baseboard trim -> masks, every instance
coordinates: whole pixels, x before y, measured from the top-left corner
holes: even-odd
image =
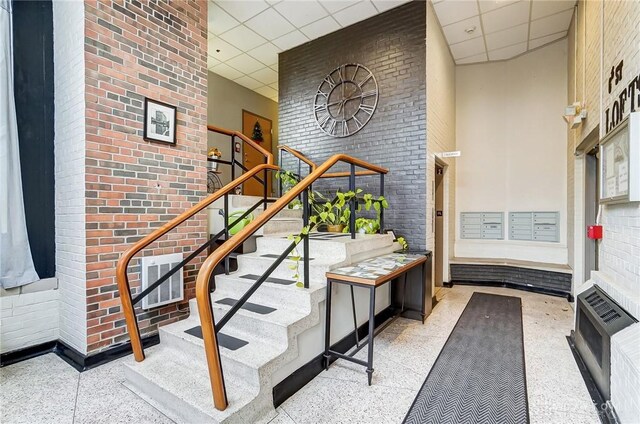
[[[562,291],[538,287],[527,286],[522,284],[506,282],[485,282],[479,281],[457,280],[447,283],[446,287],[451,288],[456,284],[463,285],[481,286],[498,287],[508,288],[554,296],[566,298],[568,302],[573,303],[575,299],[573,295]]]
[[[56,339],[52,341],[47,342],[11,351],[0,355],[0,367],[11,365],[49,353],[53,352],[58,342]]]
[[[78,371],[82,372],[99,366],[132,353],[132,349],[130,341],[111,346],[102,351],[92,355],[85,355],[60,340],[56,340],[5,353],[0,356],[0,367],[7,366],[50,353],[54,353]],[[159,334],[155,333],[142,338],[142,345],[145,348],[158,344],[160,341]]]
[[[303,387],[324,370],[324,362],[323,352],[299,368],[275,386],[273,388],[273,403],[276,408]],[[331,349],[341,353],[345,353],[355,345],[355,330],[330,347]],[[375,315],[375,326],[376,328],[395,315],[395,310],[390,306]],[[366,323],[358,327],[358,337],[361,340],[368,335],[368,324]],[[363,369],[363,381],[366,381],[366,375]],[[338,358],[332,358],[331,362],[333,362]]]

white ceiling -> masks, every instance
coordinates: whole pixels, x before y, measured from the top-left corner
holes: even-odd
[[[208,68],[213,72],[255,91],[268,98],[278,102],[278,53],[287,50],[405,3],[410,0],[208,0]],[[434,8],[456,63],[463,64],[508,59],[566,36],[576,0],[433,0]],[[474,27],[471,33],[464,31]]]
[[[441,25],[456,64],[465,64],[509,59],[531,50],[565,37],[570,24],[576,0],[434,0],[434,9]]]
[[[209,0],[208,9],[208,67],[211,71],[259,93],[278,102],[278,53],[289,49],[380,13],[404,3],[409,0],[251,0]]]

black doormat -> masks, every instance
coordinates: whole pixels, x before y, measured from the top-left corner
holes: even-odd
[[[521,298],[480,293],[475,292],[472,296],[432,368],[405,418],[404,423],[529,423],[525,370],[521,304]]]

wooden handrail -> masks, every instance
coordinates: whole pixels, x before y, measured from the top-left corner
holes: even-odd
[[[277,149],[286,151],[303,162],[310,166],[312,170],[316,169],[317,165],[300,152],[286,145],[279,145]]]
[[[225,135],[238,137],[244,142],[265,156],[266,164],[273,164],[273,154],[265,149],[257,143],[238,131],[230,130],[214,126],[215,125],[207,125],[207,130]]]
[[[216,266],[228,255],[280,211],[338,162],[345,162],[378,173],[386,174],[388,170],[344,154],[339,154],[331,157],[315,169],[268,208],[263,213],[219,247],[207,257],[198,273],[196,281],[196,297],[201,324],[202,333],[215,407],[220,410],[226,409],[227,405],[224,381],[220,364],[219,349],[215,332],[213,317],[213,312],[210,294],[210,283],[211,275]]]
[[[135,360],[139,362],[144,360],[144,355],[137,321],[133,305],[127,272],[128,265],[133,257],[143,249],[191,217],[204,209],[212,203],[226,194],[234,192],[235,188],[254,176],[260,172],[271,170],[278,170],[279,168],[272,164],[260,164],[250,170],[207,197],[189,209],[146,236],[133,245],[122,255],[118,261],[116,271],[116,277],[124,315],[134,354]]]

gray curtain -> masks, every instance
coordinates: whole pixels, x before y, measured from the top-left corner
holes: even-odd
[[[10,2],[6,0],[0,0],[0,286],[6,289],[27,284],[39,279],[34,267],[27,235],[22,189],[16,116],[13,86],[12,37]]]

